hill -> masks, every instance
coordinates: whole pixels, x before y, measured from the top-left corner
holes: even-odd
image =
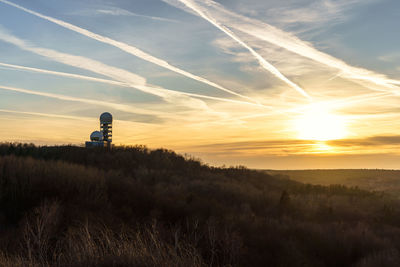
[[[73,146],[53,147],[36,147],[32,145],[12,144],[2,144],[0,150],[0,266],[398,266],[400,262],[400,212],[398,200],[389,195],[338,185],[325,186],[305,184],[290,180],[281,175],[272,175],[242,167],[230,168],[215,168],[207,166],[192,158],[186,158],[168,150],[150,150],[144,147],[116,147],[110,151],[103,149],[87,149]]]
[[[288,177],[292,180],[304,183],[323,185],[340,184],[351,187],[358,187],[362,189],[373,191],[373,190],[386,192],[397,197],[400,195],[400,170],[362,169],[339,169],[335,170],[269,170],[265,172],[271,175],[283,175]]]

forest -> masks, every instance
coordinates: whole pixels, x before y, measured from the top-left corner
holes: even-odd
[[[400,266],[400,202],[394,195],[380,190],[368,190],[358,186],[347,186],[341,183],[320,185],[295,181],[286,174],[247,169],[243,166],[224,168],[211,167],[192,157],[179,155],[172,151],[163,149],[152,150],[143,146],[115,147],[110,150],[98,148],[88,149],[76,146],[37,146],[30,144],[15,144],[5,143],[0,145],[0,266],[105,266],[336,266]]]

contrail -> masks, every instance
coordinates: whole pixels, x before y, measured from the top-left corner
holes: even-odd
[[[25,41],[3,31],[0,26],[0,40],[13,44],[20,48],[20,49],[28,51],[61,63],[83,69],[109,77],[113,79],[127,84],[131,87],[146,93],[157,96],[172,104],[184,106],[193,109],[199,109],[206,112],[217,113],[210,109],[203,101],[186,96],[175,91],[163,90],[153,87],[146,86],[146,79],[140,76],[126,70],[104,64],[98,61],[90,59],[85,57],[72,55],[45,48],[34,47]]]
[[[78,116],[64,115],[48,113],[44,113],[28,111],[21,111],[5,109],[0,109],[0,112],[6,113],[10,113],[26,115],[37,116],[53,118],[57,118],[71,120],[91,121],[98,121],[98,117],[92,117]],[[115,120],[113,121],[120,122],[129,123],[140,124],[140,122],[135,122],[124,120]]]
[[[62,72],[54,71],[43,69],[30,67],[11,64],[4,63],[0,62],[0,66],[11,69],[34,72],[53,75],[72,78],[85,80],[102,83],[124,87],[135,88],[131,85],[127,83],[111,80],[104,79],[93,77],[81,75]],[[262,108],[271,108],[266,106],[253,103],[254,102],[247,102],[243,101],[224,98],[210,96],[192,93],[181,92],[179,91],[175,91],[150,85],[146,86],[142,86],[148,90],[155,90],[171,92],[176,93],[187,96],[200,98],[218,101],[227,102],[244,105],[249,105]],[[140,84],[135,87],[142,87]]]
[[[121,111],[133,114],[151,115],[171,120],[179,118],[180,119],[186,119],[187,116],[178,116],[176,115],[172,116],[167,114],[163,112],[154,111],[138,108],[133,107],[129,105],[114,103],[98,100],[74,97],[65,95],[50,93],[42,92],[20,88],[13,87],[0,85],[0,89],[21,93],[40,96],[65,101],[78,102],[93,105],[102,106],[115,109]]]
[[[12,35],[7,32],[0,27],[0,40],[10,43],[18,47],[23,50],[28,51],[61,63],[82,69],[88,70],[108,77],[112,77],[120,81],[128,81],[133,84],[142,85],[146,85],[146,79],[143,77],[135,74],[126,70],[114,67],[107,65],[95,60],[90,59],[85,57],[68,54],[49,49],[44,48],[36,47],[27,42]],[[148,92],[151,93],[157,93],[155,92]]]
[[[115,8],[107,9],[98,9],[93,11],[91,10],[87,13],[92,14],[100,14],[116,16],[131,16],[145,18],[153,20],[165,22],[169,22],[178,23],[179,21],[167,18],[158,17],[139,14],[123,9],[117,8],[113,7]]]
[[[291,87],[307,98],[312,98],[304,90],[296,84],[291,81],[280,72],[280,71],[267,61],[259,54],[230,30],[226,27],[222,25],[215,19],[207,15],[197,6],[192,2],[185,0],[178,0],[186,6],[194,11],[201,17],[206,20],[220,30],[230,37],[235,41],[248,50],[258,61],[263,68],[270,72],[278,78],[283,81]]]
[[[33,112],[21,111],[12,110],[4,109],[0,109],[0,112],[7,113],[12,113],[25,115],[40,116],[53,118],[57,118],[74,120],[93,121],[97,119],[95,118],[84,117],[78,116],[62,115],[46,113]]]
[[[14,7],[36,16],[78,33],[93,39],[110,45],[118,48],[128,53],[147,61],[187,77],[206,84],[219,89],[226,92],[251,101],[258,103],[258,102],[249,97],[248,97],[225,88],[217,84],[199,76],[193,74],[171,65],[166,61],[153,56],[135,47],[122,42],[118,41],[112,39],[92,32],[69,23],[61,20],[50,17],[26,8],[12,2],[5,0],[0,0],[3,3]]]
[[[281,30],[271,25],[256,19],[250,18],[236,13],[227,9],[220,4],[212,0],[206,0],[206,5],[213,8],[220,13],[219,18],[225,24],[232,28],[254,37],[262,41],[268,42],[304,57],[332,68],[338,69],[341,77],[352,80],[362,80],[397,91],[399,87],[393,85],[400,85],[400,81],[398,80],[389,79],[384,75],[365,69],[352,66],[341,60],[318,50],[309,43],[302,40],[290,33]],[[162,0],[170,4],[170,0]],[[177,1],[182,2],[182,0],[174,0]]]
[[[72,78],[97,82],[113,85],[122,86],[128,87],[129,85],[125,83],[117,81],[110,80],[93,77],[76,74],[61,72],[54,71],[43,69],[30,67],[11,64],[4,63],[0,62],[0,66],[5,67],[11,69],[33,72],[41,73],[59,76]]]
[[[246,105],[250,105],[255,107],[262,108],[271,109],[271,107],[261,104],[257,104],[252,102],[248,102],[237,100],[222,98],[210,96],[196,94],[194,93],[190,93],[182,92],[182,94],[193,97],[203,98],[206,99],[219,101],[223,102],[227,102],[237,104]]]
[[[154,115],[158,116],[162,114],[159,112],[150,111],[133,107],[128,105],[113,103],[97,100],[81,98],[63,95],[51,93],[41,92],[30,90],[19,88],[0,85],[0,89],[17,92],[26,94],[35,95],[66,101],[80,102],[82,103],[94,105],[103,106],[130,113],[139,114],[150,115]]]

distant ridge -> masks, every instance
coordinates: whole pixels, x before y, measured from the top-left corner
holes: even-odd
[[[399,195],[400,191],[400,170],[378,169],[317,169],[313,170],[266,170],[265,172],[272,175],[286,175],[290,177],[290,179],[304,183],[308,183],[318,185],[340,184],[351,187],[355,187],[356,186],[362,189],[373,191],[383,191],[395,195]]]

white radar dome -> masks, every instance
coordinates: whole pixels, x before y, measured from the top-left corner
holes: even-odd
[[[101,114],[100,118],[100,122],[103,123],[109,124],[112,123],[113,119],[112,115],[110,113],[106,112],[102,114]]]
[[[101,141],[103,137],[102,133],[99,131],[94,131],[90,136],[91,141]]]

